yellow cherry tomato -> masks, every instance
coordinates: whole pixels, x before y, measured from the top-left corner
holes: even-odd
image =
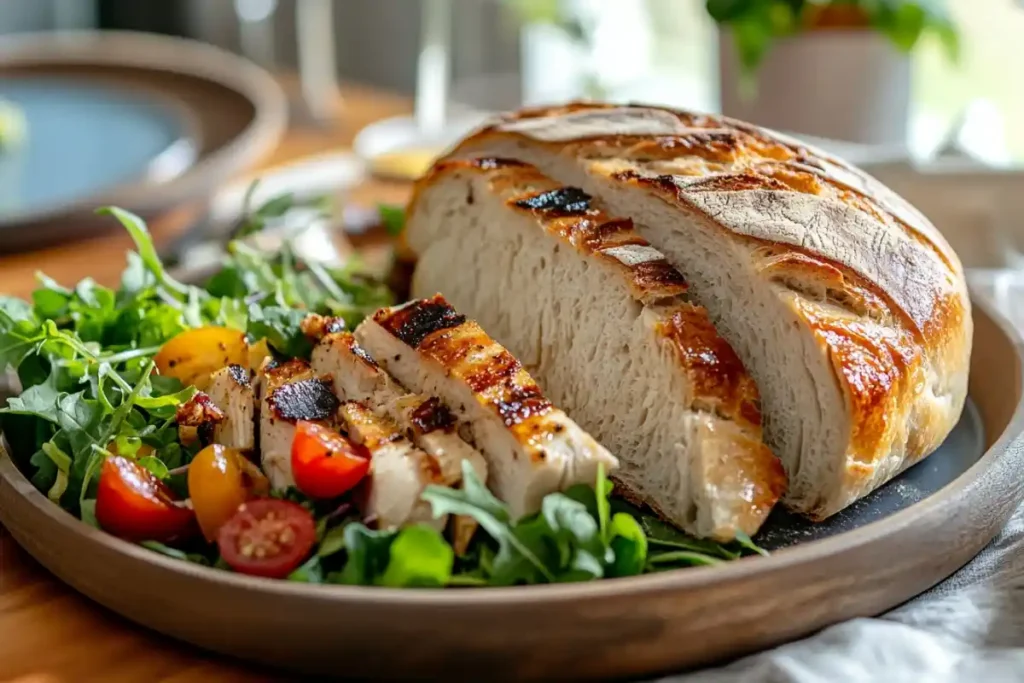
[[[248,367],[254,371],[258,371],[265,359],[272,356],[272,354],[266,338],[263,338],[250,345],[248,351]]]
[[[215,540],[220,527],[233,516],[241,504],[252,498],[268,495],[269,491],[269,482],[262,472],[239,451],[214,443],[200,451],[189,465],[187,482],[189,495],[201,530],[208,541]]]
[[[243,332],[223,327],[208,326],[182,332],[165,343],[153,359],[161,375],[173,377],[181,381],[184,386],[195,386],[202,391],[206,388],[211,374],[230,364],[248,365],[249,351]]]

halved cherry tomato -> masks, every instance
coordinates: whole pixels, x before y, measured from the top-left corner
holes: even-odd
[[[316,532],[314,519],[310,512],[298,504],[278,499],[260,498],[243,503],[236,512],[220,529],[217,540],[221,556],[227,564],[240,573],[271,578],[284,578],[303,562],[309,554],[315,542]]]
[[[297,488],[306,495],[319,499],[335,498],[355,487],[369,472],[370,454],[366,448],[351,441],[337,432],[316,423],[298,421],[291,451],[292,472]]]
[[[154,360],[161,375],[175,377],[187,386],[195,386],[201,390],[205,390],[211,374],[230,364],[247,365],[249,358],[248,346],[243,333],[234,329],[212,326],[183,331],[163,344],[159,352],[154,356]]]
[[[269,482],[260,470],[246,458],[242,452],[219,444],[213,444],[200,451],[190,463],[188,471],[188,491],[200,528],[208,541],[214,541],[221,526],[232,517],[244,501],[269,494]]]
[[[103,529],[126,540],[139,541],[147,540],[169,542],[194,532],[195,512],[183,501],[178,500],[167,486],[139,464],[122,456],[113,456],[104,460],[98,485],[95,513],[98,522]]]

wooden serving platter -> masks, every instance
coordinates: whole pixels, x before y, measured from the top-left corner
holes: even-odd
[[[1022,342],[1007,321],[976,302],[969,410],[944,448],[819,531],[783,534],[770,558],[750,557],[721,566],[684,569],[650,576],[567,585],[434,591],[310,585],[252,578],[176,561],[124,542],[79,522],[36,491],[5,454],[0,454],[0,520],[27,551],[54,574],[85,595],[140,624],[210,650],[297,671],[350,677],[474,679],[612,678],[648,676],[702,666],[795,639],[842,620],[881,613],[935,585],[973,558],[992,538],[1024,497],[1024,404],[1022,400]],[[775,518],[770,528],[789,529],[801,522]]]

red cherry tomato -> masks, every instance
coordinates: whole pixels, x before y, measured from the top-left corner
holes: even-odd
[[[287,501],[267,498],[261,498],[242,503],[236,512],[219,530],[217,541],[221,555],[225,562],[239,573],[271,578],[284,578],[302,563],[309,554],[315,542],[316,533],[315,522],[311,513],[298,504]]]
[[[167,486],[136,462],[121,456],[114,456],[106,459],[103,464],[98,486],[95,512],[97,520],[101,527],[112,534],[127,540],[169,542],[190,534],[196,529],[194,511],[183,501],[178,500]]]
[[[306,495],[318,499],[328,499],[335,498],[355,487],[369,472],[370,454],[366,448],[353,442],[335,431],[315,423],[298,421],[291,453],[292,471],[297,488]]]

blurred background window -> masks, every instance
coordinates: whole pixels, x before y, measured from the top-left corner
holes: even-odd
[[[508,108],[520,103],[596,94],[715,110],[719,108],[719,30],[708,17],[704,0],[452,0],[452,99],[483,108]],[[908,138],[912,151],[929,152],[965,115],[972,123],[961,136],[995,162],[1024,158],[1024,126],[1005,123],[1024,120],[1024,87],[1019,86],[1024,68],[1024,8],[1013,0],[951,0],[947,5],[961,32],[961,63],[951,66],[937,41],[924,41],[913,54]],[[164,0],[155,3],[132,0],[3,0],[0,32],[91,27],[131,29],[193,37],[238,51],[275,69],[294,69],[299,61],[295,3],[321,0]],[[424,3],[419,0],[336,0],[333,6],[335,68],[340,77],[412,94],[416,80],[416,60]],[[554,6],[562,24],[546,21]]]

